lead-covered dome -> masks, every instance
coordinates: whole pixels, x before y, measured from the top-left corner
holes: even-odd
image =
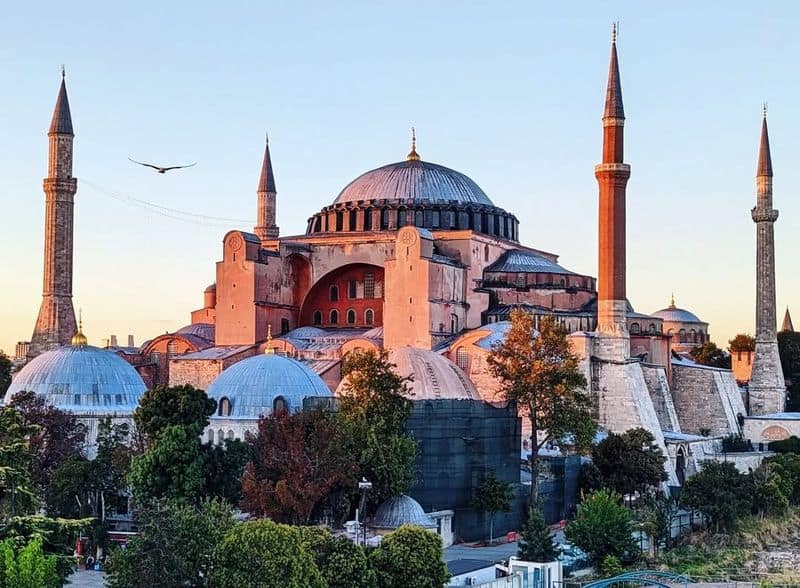
[[[291,413],[302,409],[304,399],[310,397],[332,396],[331,392],[319,376],[299,361],[280,355],[270,353],[257,355],[236,363],[226,369],[212,382],[207,391],[208,396],[216,400],[219,407],[216,416],[234,419],[258,419],[263,415],[270,414],[278,405]],[[222,403],[223,399],[227,399],[228,403]]]
[[[670,305],[666,308],[660,310],[653,313],[652,316],[659,318],[666,322],[685,323],[705,323],[697,315],[685,309],[677,307],[673,298]]]
[[[25,365],[13,380],[4,398],[7,404],[16,393],[23,391],[33,392],[57,408],[79,414],[120,414],[133,412],[146,388],[144,383],[134,368],[118,355],[111,351],[83,344],[54,348],[38,356]]]
[[[334,205],[342,203],[375,200],[390,200],[437,202],[451,202],[479,204],[493,206],[492,202],[479,186],[466,175],[446,167],[436,164],[419,160],[406,160],[381,167],[364,173],[345,187],[334,201]]]

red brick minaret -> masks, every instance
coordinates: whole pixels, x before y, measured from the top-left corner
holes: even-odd
[[[623,162],[624,113],[616,45],[616,26],[613,26],[610,65],[603,121],[603,152],[602,163],[594,167],[599,186],[599,260],[598,283],[598,325],[597,330],[600,335],[598,354],[603,359],[624,361],[629,356],[629,337],[626,325],[626,213],[625,208],[626,186],[631,167]]]
[[[254,229],[255,234],[263,241],[273,239],[277,239],[279,235],[279,228],[276,224],[276,190],[268,139],[267,136],[264,155],[257,193],[258,199],[257,220],[257,224]]]
[[[62,80],[48,134],[49,142],[48,176],[43,183],[45,195],[45,229],[43,291],[43,298],[28,354],[30,359],[53,347],[69,344],[77,329],[72,299],[73,248],[73,214],[74,198],[77,188],[77,180],[72,176],[73,148],[74,135],[63,70]]]

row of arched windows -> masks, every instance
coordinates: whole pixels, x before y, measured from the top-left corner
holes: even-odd
[[[345,324],[350,325],[355,325],[357,322],[357,312],[353,309],[348,309],[345,314]],[[329,320],[327,324],[334,325],[340,324],[340,315],[338,309],[331,309],[328,316]],[[364,325],[374,325],[374,312],[371,308],[364,311]],[[313,313],[313,325],[318,326],[323,325],[323,315],[322,311],[318,310]]]
[[[371,270],[364,273],[363,290],[363,295],[359,297],[359,282],[354,279],[348,280],[346,284],[347,299],[370,298],[375,298],[375,283],[374,274]],[[338,285],[334,284],[329,287],[329,300],[335,302],[340,300],[340,290]]]
[[[641,327],[639,323],[632,323],[630,326],[630,333],[634,335],[642,333]],[[654,323],[650,323],[647,329],[647,334],[656,334],[658,331],[658,326]]]
[[[223,397],[218,401],[217,416],[220,417],[229,417],[231,414],[232,403],[228,397]],[[276,396],[273,401],[273,412],[287,411],[288,407],[285,398],[282,396]]]

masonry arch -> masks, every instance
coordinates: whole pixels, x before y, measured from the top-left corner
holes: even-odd
[[[354,327],[377,327],[383,325],[382,318],[384,291],[384,270],[381,266],[365,263],[350,263],[342,266],[328,272],[316,282],[305,297],[301,306],[299,326],[312,325],[325,328]],[[335,291],[336,296],[330,295]]]

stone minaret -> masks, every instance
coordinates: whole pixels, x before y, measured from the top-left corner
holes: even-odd
[[[268,137],[267,137],[260,178],[257,193],[258,199],[257,224],[254,229],[255,234],[263,241],[265,240],[276,239],[279,235],[279,228],[276,224],[276,190],[269,146]]]
[[[603,162],[595,167],[595,173],[599,186],[599,260],[598,283],[598,356],[602,359],[623,361],[628,358],[630,345],[626,324],[627,303],[626,298],[626,186],[631,167],[623,162],[624,113],[616,45],[616,26],[612,31],[612,40],[608,82],[603,119]]]
[[[765,109],[762,119],[761,138],[756,181],[757,185],[757,202],[751,212],[753,220],[756,224],[757,247],[756,256],[756,344],[749,389],[750,415],[762,415],[784,411],[786,389],[778,350],[777,335],[774,248],[774,224],[778,217],[778,211],[772,207],[772,180],[773,174]]]
[[[49,142],[48,176],[43,183],[45,195],[45,228],[43,290],[43,298],[28,354],[30,359],[53,347],[69,344],[77,329],[72,299],[73,251],[73,216],[74,198],[77,188],[77,181],[72,175],[74,135],[63,69],[62,80],[48,134]]]

